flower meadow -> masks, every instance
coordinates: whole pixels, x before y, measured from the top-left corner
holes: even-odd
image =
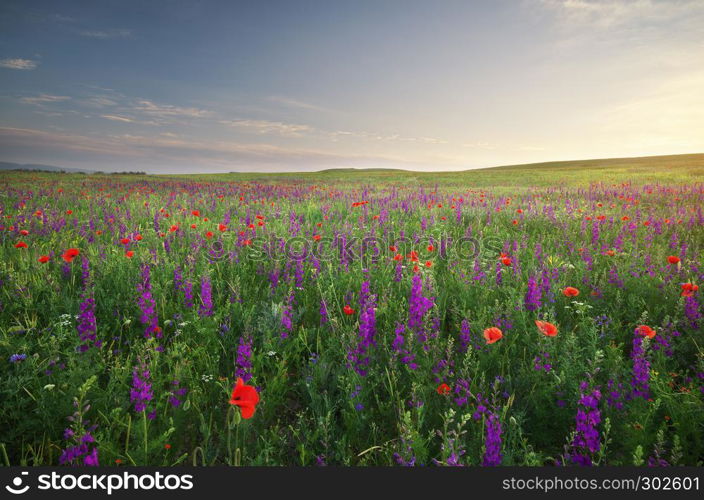
[[[0,176],[0,463],[7,465],[269,465],[500,466],[701,465],[704,457],[704,310],[702,304],[704,221],[704,184],[694,182],[637,182],[637,178],[570,184],[475,185],[465,182],[373,180],[362,174],[349,179],[198,177],[42,174],[17,172]]]

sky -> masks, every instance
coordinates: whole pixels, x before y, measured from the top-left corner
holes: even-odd
[[[110,171],[122,170],[161,173],[257,171],[312,171],[330,168],[400,168],[414,170],[455,170],[544,161],[704,152],[704,0],[469,0],[239,1],[113,0],[61,1],[3,0],[0,4],[0,160]]]

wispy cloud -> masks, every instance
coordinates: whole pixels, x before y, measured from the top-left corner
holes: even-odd
[[[573,25],[577,24],[588,25],[593,28],[612,28],[632,24],[641,24],[645,22],[655,22],[660,23],[678,18],[696,16],[701,19],[704,14],[704,8],[701,0],[680,0],[676,1],[666,0],[539,0],[542,5],[556,12],[560,21]]]
[[[449,144],[449,141],[440,138],[424,136],[406,136],[398,134],[382,134],[366,131],[357,131],[337,130],[337,131],[325,133],[333,140],[337,140],[341,138],[357,138],[371,141],[389,143],[413,143],[433,145]]]
[[[113,121],[116,121],[128,123],[133,123],[134,121],[135,120],[126,117],[115,115],[111,115],[103,114],[105,115],[100,115],[102,118]]]
[[[293,124],[276,121],[260,120],[243,119],[241,120],[223,120],[219,121],[220,124],[246,131],[250,131],[259,134],[273,134],[277,135],[298,137],[305,133],[313,131],[312,127],[300,124]]]
[[[119,104],[113,99],[102,96],[94,96],[79,100],[80,103],[91,107],[97,108],[101,108],[115,106]]]
[[[141,112],[151,116],[164,118],[165,117],[204,118],[213,114],[209,111],[191,107],[182,107],[171,105],[153,103],[155,102],[143,99],[138,101],[134,107],[135,111]]]
[[[79,33],[81,36],[98,39],[107,39],[126,38],[130,38],[132,34],[131,30],[127,29],[111,29],[107,30],[88,30],[80,31]]]
[[[281,96],[270,96],[268,100],[288,107],[307,110],[318,111],[324,111],[326,112],[335,110],[304,101],[297,99]]]
[[[0,67],[11,69],[22,70],[33,70],[38,66],[38,62],[33,60],[18,58],[8,58],[0,60]]]
[[[51,103],[55,103],[69,100],[72,99],[68,96],[64,96],[45,94],[41,94],[33,97],[23,97],[18,100],[24,104],[37,105],[41,105]]]

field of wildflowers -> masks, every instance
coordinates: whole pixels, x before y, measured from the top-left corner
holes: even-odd
[[[704,320],[701,302],[704,184],[695,178],[674,181],[666,174],[652,181],[626,171],[608,182],[581,181],[532,183],[511,176],[481,173],[481,181],[421,176],[409,182],[383,175],[350,174],[344,178],[271,178],[69,175],[14,172],[0,175],[0,463],[7,465],[500,465],[701,465],[704,455]]]

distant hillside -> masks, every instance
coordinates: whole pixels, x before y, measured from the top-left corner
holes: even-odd
[[[606,183],[700,183],[704,182],[704,154],[673,155],[560,161],[502,166],[459,171],[413,171],[397,169],[369,168],[349,168],[329,169],[313,172],[259,173],[251,172],[220,174],[180,174],[176,175],[162,174],[157,177],[177,179],[189,178],[212,181],[253,181],[265,183],[278,182],[300,182],[353,183],[361,186],[365,184],[392,183],[406,186],[419,183],[430,186],[439,185],[455,185],[459,186],[523,188],[531,186],[586,185],[597,182]]]
[[[480,169],[486,171],[495,170],[525,170],[529,169],[550,170],[585,169],[603,169],[626,168],[630,169],[659,167],[664,168],[697,167],[704,165],[704,154],[687,154],[652,156],[595,159],[558,161],[524,164],[507,165]]]
[[[60,171],[76,173],[94,173],[94,170],[90,170],[74,168],[51,166],[53,165],[33,164],[22,164],[10,162],[0,162],[0,171],[9,170],[33,170],[53,172],[62,172]]]

